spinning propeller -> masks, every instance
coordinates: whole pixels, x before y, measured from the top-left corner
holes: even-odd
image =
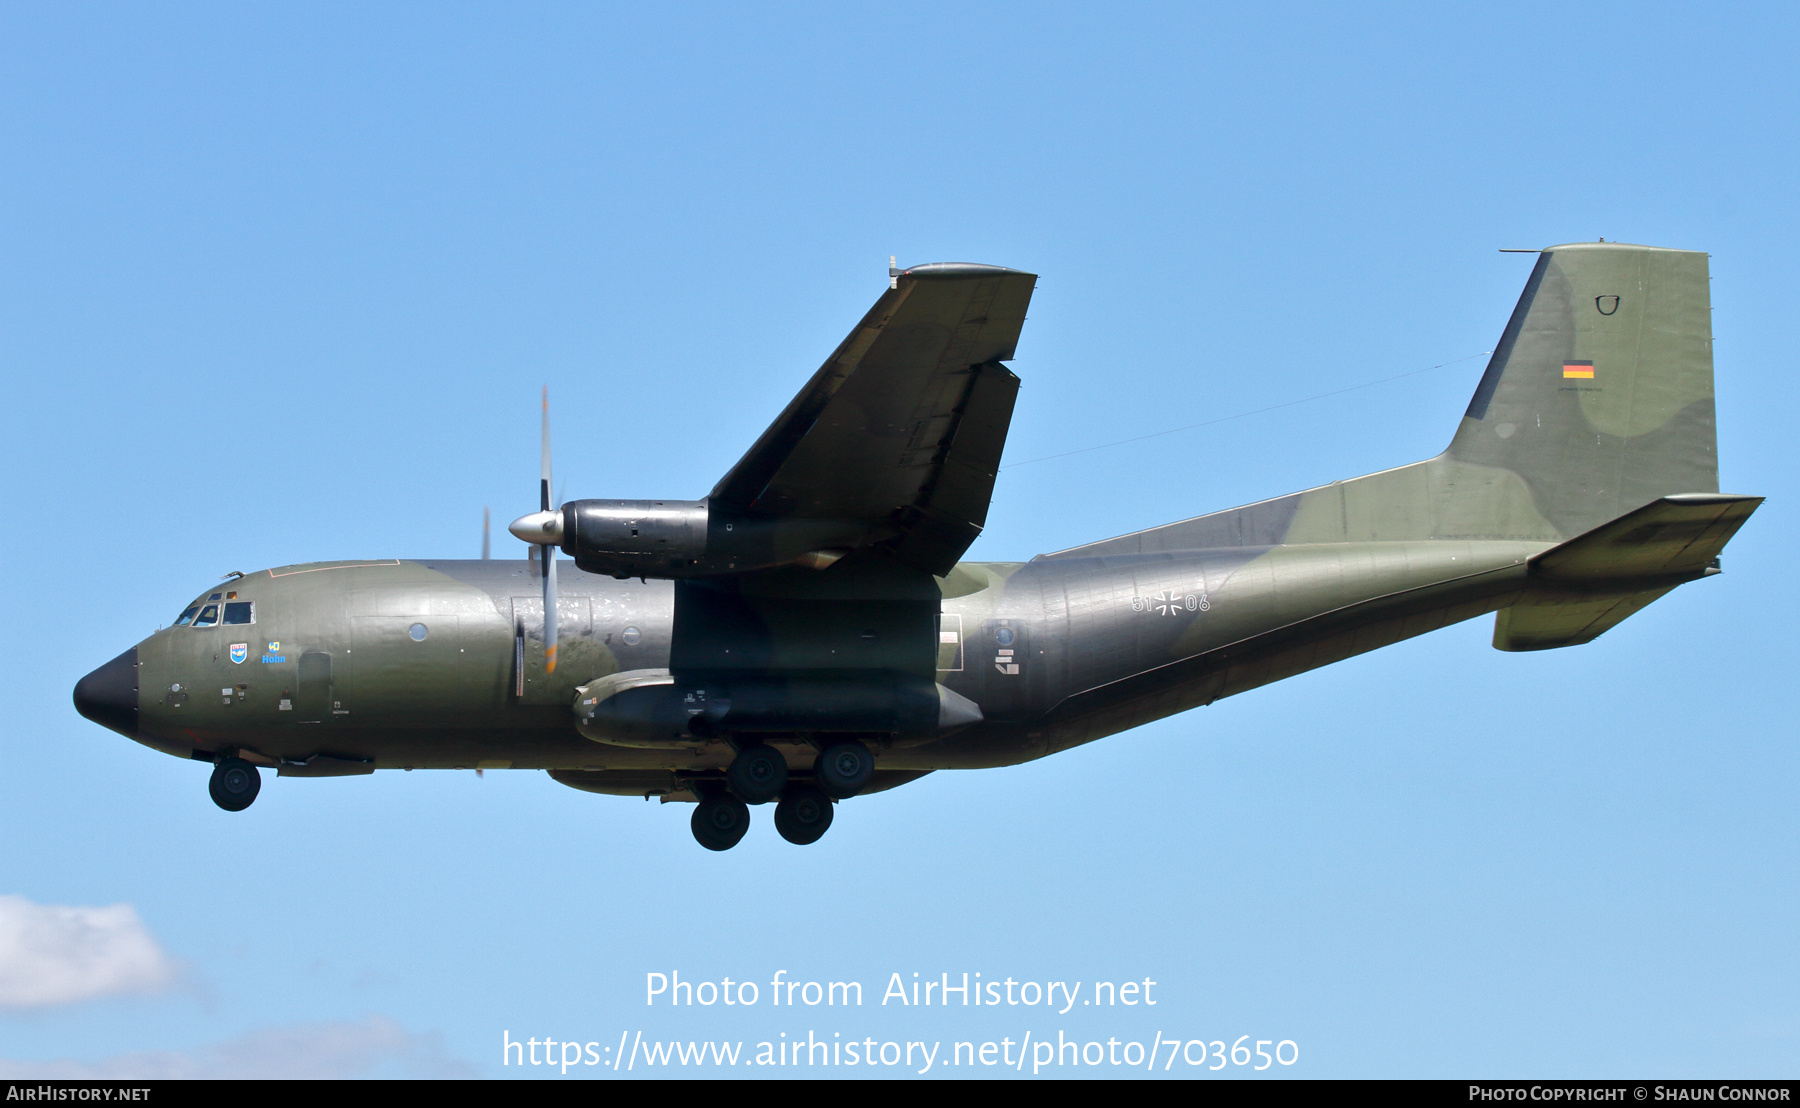
[[[540,500],[540,511],[521,517],[510,524],[508,530],[521,540],[538,546],[542,569],[545,658],[546,673],[555,673],[557,659],[557,600],[556,551],[562,540],[562,516],[552,503],[552,479],[550,426],[547,386],[543,390],[542,410]]]

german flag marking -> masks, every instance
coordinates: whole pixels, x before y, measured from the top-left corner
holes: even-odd
[[[1590,361],[1570,361],[1563,364],[1562,376],[1566,379],[1593,379],[1595,375],[1594,364]]]

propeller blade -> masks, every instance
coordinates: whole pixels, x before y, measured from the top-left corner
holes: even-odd
[[[558,624],[557,617],[557,585],[555,547],[546,545],[541,548],[543,552],[544,622],[545,648],[545,665],[547,674],[555,672],[557,661]]]
[[[490,560],[490,512],[488,507],[484,505],[481,556],[481,560]]]
[[[552,477],[550,425],[547,390],[547,386],[543,388],[542,402],[540,511],[551,511],[551,481]]]
[[[546,674],[554,674],[557,661],[557,615],[556,546],[548,543],[541,545],[544,621],[545,662]],[[551,497],[552,478],[550,424],[547,385],[543,389],[540,497],[541,511],[548,513],[552,510]]]

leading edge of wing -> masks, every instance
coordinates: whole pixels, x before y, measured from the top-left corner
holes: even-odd
[[[997,278],[1014,278],[1027,284],[1013,318],[988,319],[966,351],[967,365],[1012,359],[1036,274],[1004,267],[973,263],[930,263],[898,271],[892,285],[746,453],[720,480],[709,496],[714,505],[732,510],[754,512],[764,491],[881,338],[897,323],[908,322],[908,303],[922,286],[965,283],[970,289]]]

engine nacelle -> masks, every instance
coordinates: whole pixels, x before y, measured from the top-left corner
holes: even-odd
[[[562,549],[573,556],[578,566],[587,571],[621,577],[686,576],[707,560],[709,511],[706,501],[598,500],[571,501],[562,507]]]
[[[514,521],[508,530],[526,543],[556,546],[572,556],[582,570],[617,577],[689,578],[730,574],[787,565],[827,568],[851,549],[877,536],[855,522],[787,518],[773,519],[722,515],[711,511],[707,501],[579,500],[564,504],[560,510],[537,512]]]
[[[571,556],[582,570],[622,578],[640,577],[674,579],[725,575],[787,565],[825,569],[853,549],[889,533],[853,522],[782,517],[778,519],[725,515],[711,510],[707,501],[645,500],[576,500],[556,510],[533,513],[511,522],[508,531],[527,543],[556,546]]]

